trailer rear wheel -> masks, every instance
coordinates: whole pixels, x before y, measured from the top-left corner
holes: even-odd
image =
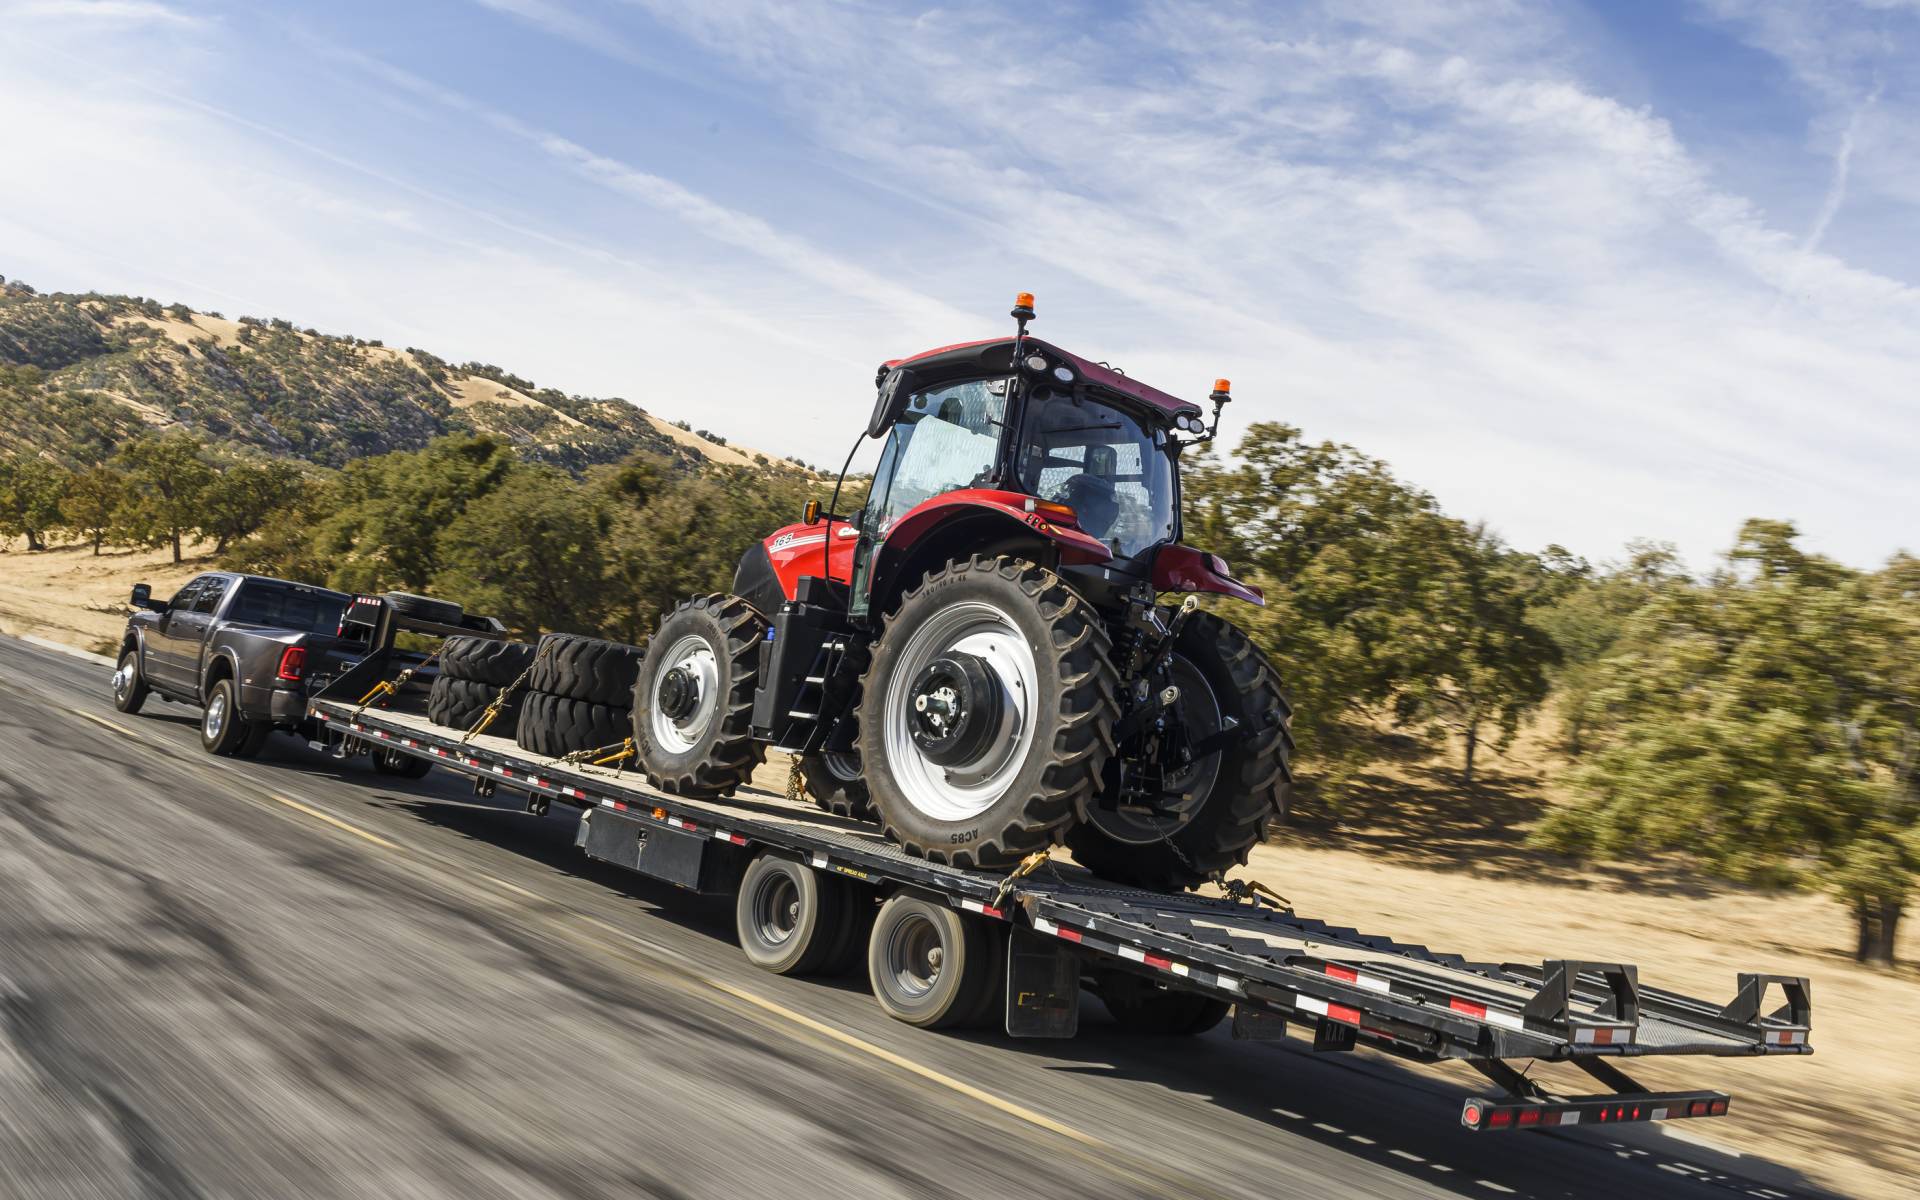
[[[777,974],[811,974],[827,966],[837,952],[843,955],[854,915],[844,883],[777,854],[762,854],[748,867],[736,896],[736,919],[739,944],[754,964]]]
[[[1152,1036],[1191,1036],[1203,1033],[1217,1026],[1230,1010],[1227,1002],[1200,993],[1170,990],[1142,977],[1122,972],[1104,972],[1093,988],[1118,1025],[1129,1033]]]
[[[924,1028],[941,1028],[972,1020],[981,1009],[982,996],[995,977],[989,941],[979,921],[944,905],[902,892],[890,898],[881,908],[869,941],[868,964],[874,994],[885,1012],[895,1019]]]

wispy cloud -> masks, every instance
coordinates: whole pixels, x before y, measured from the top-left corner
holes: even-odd
[[[119,24],[168,24],[184,26],[198,23],[200,18],[178,8],[152,0],[17,0],[17,2],[0,4],[0,15],[24,19],[56,20]]]

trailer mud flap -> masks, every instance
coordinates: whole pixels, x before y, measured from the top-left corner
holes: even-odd
[[[1080,970],[1078,957],[1062,942],[1016,927],[1008,940],[1006,1025],[1009,1036],[1033,1038],[1071,1038],[1077,1034]]]
[[[1231,1030],[1233,1039],[1256,1041],[1281,1041],[1287,1038],[1287,1018],[1285,1014],[1263,1007],[1253,1007],[1244,1003],[1234,1004]]]
[[[601,808],[583,813],[575,843],[591,858],[618,866],[685,888],[705,893],[729,892],[740,878],[744,856],[740,848],[691,833],[645,822]]]

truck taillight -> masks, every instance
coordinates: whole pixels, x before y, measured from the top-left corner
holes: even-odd
[[[299,682],[304,676],[306,653],[304,647],[292,646],[285,649],[281,657],[276,677],[283,682]]]

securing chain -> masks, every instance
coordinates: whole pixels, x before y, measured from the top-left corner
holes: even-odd
[[[551,648],[553,642],[543,638],[533,661],[518,677],[503,688],[489,704],[475,723],[461,738],[460,744],[465,745],[469,740],[485,731],[528,679]]]
[[[1215,872],[1211,879],[1229,899],[1255,906],[1264,905],[1289,914],[1294,911],[1291,901],[1263,883],[1256,880],[1227,880],[1223,872]]]
[[[355,719],[359,718],[371,703],[384,696],[395,696],[413,676],[416,672],[432,664],[439,656],[440,648],[436,647],[434,651],[418,664],[402,670],[393,681],[380,681],[363,697],[352,715]]]
[[[785,789],[785,798],[790,802],[797,802],[802,799],[806,789],[806,782],[802,765],[802,760],[798,755],[791,757],[789,773]]]
[[[600,766],[618,765],[635,756],[637,749],[633,738],[627,738],[620,742],[594,748],[570,752],[554,761],[560,764],[567,765]]]
[[[1017,867],[999,882],[993,895],[992,906],[997,908],[1001,906],[1017,881],[1030,875],[1041,867],[1050,864],[1050,850],[1043,849],[1032,853],[1023,858]]]

